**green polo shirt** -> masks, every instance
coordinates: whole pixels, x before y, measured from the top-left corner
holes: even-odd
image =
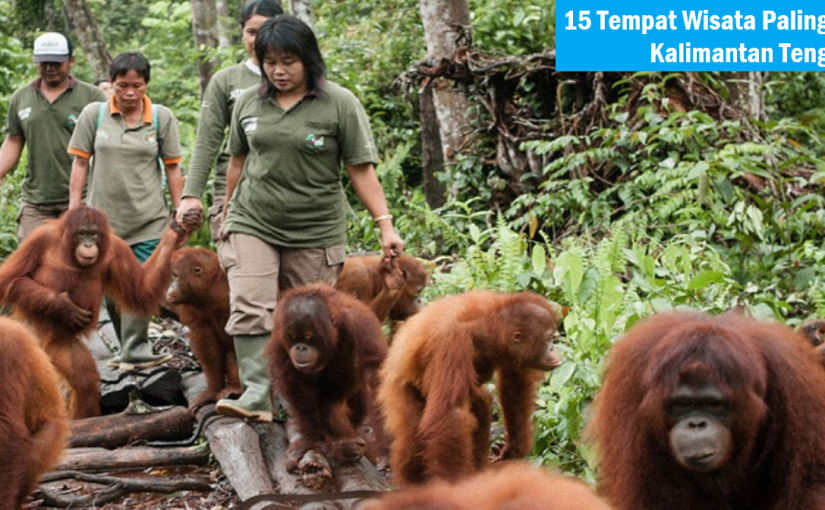
[[[10,99],[7,122],[5,132],[10,135],[24,136],[28,157],[25,175],[22,186],[22,199],[27,202],[40,205],[68,202],[72,157],[65,151],[83,107],[92,102],[105,101],[105,94],[98,88],[70,77],[69,87],[53,103],[49,103],[40,90],[41,79],[39,78],[15,91]]]
[[[349,91],[327,80],[318,95],[308,95],[285,112],[272,98],[261,98],[257,89],[245,90],[238,99],[233,112],[228,149],[231,155],[247,155],[246,165],[230,203],[224,231],[250,234],[276,246],[295,248],[322,248],[344,243],[346,235],[345,199],[341,182],[341,166],[377,162],[377,157],[368,119],[358,99]]]
[[[112,96],[107,106],[107,111],[98,128],[99,103],[90,104],[82,112],[68,148],[68,153],[88,158],[94,156],[88,179],[87,204],[102,209],[108,216],[114,231],[130,245],[150,240],[159,239],[170,216],[170,211],[165,199],[162,170],[158,156],[166,163],[180,163],[182,159],[176,119],[170,110],[157,104],[159,133],[155,129],[153,121],[152,104],[148,97],[144,95],[143,122],[131,128],[127,128]]]
[[[182,196],[201,197],[205,190],[212,164],[215,163],[215,177],[213,183],[213,192],[215,196],[226,195],[226,170],[230,155],[225,151],[224,142],[236,100],[245,89],[260,85],[262,80],[261,75],[252,70],[249,64],[245,62],[231,66],[216,73],[210,80],[203,97],[194,149],[188,169],[188,174]]]

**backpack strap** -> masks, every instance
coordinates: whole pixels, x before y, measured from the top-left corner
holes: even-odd
[[[159,106],[161,105],[152,104],[152,111],[153,125],[155,130],[155,134],[158,144],[158,158],[161,165],[161,169],[163,168],[163,164],[161,155],[162,151],[160,140],[159,117]]]
[[[159,106],[161,105],[152,104],[153,124],[155,129],[158,146],[158,157],[159,167],[163,173],[165,165],[161,156],[162,152],[159,125]],[[166,178],[164,173],[164,185]]]
[[[99,107],[98,115],[96,123],[96,131],[100,128],[106,112],[106,108],[107,102],[100,102],[98,103]]]
[[[153,103],[152,105],[153,123],[155,130],[158,143],[158,155],[157,157],[159,165],[159,169],[161,173],[162,177],[162,187],[168,187],[167,178],[166,174],[164,171],[165,165],[161,155],[162,151],[162,147],[160,142],[159,117],[159,105]]]

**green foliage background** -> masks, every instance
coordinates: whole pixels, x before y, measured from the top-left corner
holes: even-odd
[[[494,149],[482,139],[479,150],[465,155],[441,177],[460,191],[438,211],[428,207],[420,187],[420,149],[416,91],[409,97],[394,84],[398,76],[426,55],[417,0],[332,0],[315,2],[316,28],[332,79],[357,93],[370,115],[382,159],[378,168],[398,228],[408,243],[407,251],[428,258],[434,268],[433,283],[426,291],[426,300],[479,287],[510,291],[533,289],[570,308],[558,335],[566,363],[547,377],[538,399],[535,460],[587,478],[595,478],[595,460],[581,434],[608,349],[628,327],[647,314],[682,306],[717,312],[739,305],[757,316],[794,325],[807,318],[825,316],[823,228],[825,224],[822,190],[825,79],[821,73],[773,73],[766,87],[769,121],[720,121],[704,113],[678,111],[668,102],[667,84],[674,76],[640,73],[612,91],[616,99],[604,109],[609,122],[584,134],[532,141],[523,147],[551,157],[532,186],[501,210],[490,206],[500,176],[487,160]],[[173,109],[179,119],[184,147],[191,148],[197,123],[199,94],[188,2],[177,0],[130,3],[89,0],[111,52],[142,50],[154,65],[150,96]],[[486,53],[519,55],[540,52],[553,46],[554,9],[552,0],[471,0],[474,45]],[[34,77],[28,49],[39,31],[65,28],[59,0],[39,3],[0,1],[0,116],[4,121],[9,93]],[[7,254],[15,247],[14,228],[20,174],[19,170],[0,187],[0,253]],[[353,199],[349,235],[350,251],[377,250],[378,234],[360,203]],[[608,164],[622,173],[621,183],[605,188],[597,186],[593,171]],[[629,83],[643,80],[643,100],[628,110]],[[228,65],[242,59],[240,44],[234,50],[214,55]],[[521,84],[524,101],[539,101],[528,80]],[[718,75],[708,74],[699,77],[726,93]],[[79,77],[92,80],[80,57],[75,68]],[[745,185],[752,176],[758,177],[763,188]]]

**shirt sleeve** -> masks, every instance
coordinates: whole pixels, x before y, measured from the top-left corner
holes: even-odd
[[[178,122],[171,110],[163,106],[159,106],[161,109],[159,113],[160,145],[160,155],[163,162],[169,164],[180,163],[182,160],[182,151],[179,139]]]
[[[349,94],[349,100],[344,106],[341,124],[340,143],[342,147],[342,162],[347,166],[368,163],[377,163],[378,159],[375,143],[372,134],[369,120],[359,100],[353,94]]]
[[[108,98],[104,92],[99,87],[92,85],[88,85],[91,90],[90,94],[92,102],[101,102],[108,103]]]
[[[201,107],[195,143],[193,152],[184,189],[183,196],[201,197],[205,190],[209,175],[223,144],[224,139],[231,120],[229,109],[228,92],[226,82],[217,75],[208,84]]]
[[[25,135],[18,114],[19,93],[14,93],[11,98],[8,107],[7,120],[4,129],[5,133],[10,135],[23,136]]]

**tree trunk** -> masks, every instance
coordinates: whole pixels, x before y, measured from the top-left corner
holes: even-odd
[[[112,60],[96,22],[85,0],[65,0],[64,4],[67,17],[87,60],[97,79],[108,79],[110,65]]]
[[[191,0],[193,34],[195,46],[198,50],[198,72],[200,80],[200,90],[202,95],[212,75],[215,65],[214,61],[208,57],[211,51],[218,47],[217,0]]]
[[[467,0],[419,0],[429,59],[436,63],[443,58],[452,59],[457,49],[458,27],[471,25]],[[445,166],[449,166],[454,163],[456,154],[461,148],[470,129],[467,120],[467,112],[470,106],[468,98],[462,90],[457,89],[445,80],[440,79],[430,83],[433,88],[433,101],[438,122]],[[452,196],[456,195],[456,190],[450,190]]]
[[[310,0],[289,0],[289,13],[307,23],[309,26],[314,28],[314,17],[312,9],[311,10]]]
[[[444,154],[441,142],[437,117],[435,111],[433,96],[433,89],[429,86],[425,86],[419,95],[419,112],[422,149],[423,185],[426,200],[429,206],[434,209],[443,206],[446,202],[446,191],[443,185],[438,179],[436,173],[444,171]]]
[[[233,45],[233,32],[237,26],[236,20],[237,16],[232,15],[229,10],[226,0],[217,0],[216,5],[218,20],[217,26],[218,42],[219,47],[223,49],[230,49]]]
[[[765,80],[765,73],[752,71],[748,72],[741,71],[739,72],[728,72],[722,73],[729,89],[731,102],[741,109],[751,118],[757,120],[762,120],[764,101],[764,93],[763,84]]]

